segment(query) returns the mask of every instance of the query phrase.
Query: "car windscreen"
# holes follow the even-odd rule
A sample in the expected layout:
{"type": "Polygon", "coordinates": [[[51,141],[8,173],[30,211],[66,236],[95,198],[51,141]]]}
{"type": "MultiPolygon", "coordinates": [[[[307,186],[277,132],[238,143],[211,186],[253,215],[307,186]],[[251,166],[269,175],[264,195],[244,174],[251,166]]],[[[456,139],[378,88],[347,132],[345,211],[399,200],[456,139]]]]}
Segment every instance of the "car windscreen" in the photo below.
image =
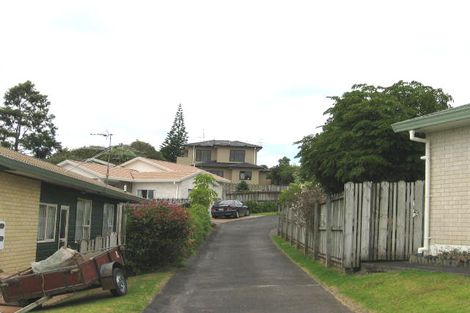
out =
{"type": "Polygon", "coordinates": [[[231,206],[236,205],[236,202],[233,200],[225,200],[221,201],[216,205],[221,206],[231,206]]]}

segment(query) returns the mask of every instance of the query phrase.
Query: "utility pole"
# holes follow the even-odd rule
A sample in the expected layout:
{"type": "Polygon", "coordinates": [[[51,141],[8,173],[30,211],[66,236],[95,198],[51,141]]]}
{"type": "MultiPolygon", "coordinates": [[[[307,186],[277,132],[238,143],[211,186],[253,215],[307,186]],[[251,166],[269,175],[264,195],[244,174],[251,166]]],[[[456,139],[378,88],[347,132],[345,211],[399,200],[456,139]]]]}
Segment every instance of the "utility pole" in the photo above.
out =
{"type": "Polygon", "coordinates": [[[109,175],[110,160],[111,154],[111,148],[112,136],[115,135],[106,130],[106,133],[92,133],[89,135],[98,136],[102,136],[109,139],[108,147],[108,151],[107,168],[106,173],[105,184],[108,185],[109,175]]]}

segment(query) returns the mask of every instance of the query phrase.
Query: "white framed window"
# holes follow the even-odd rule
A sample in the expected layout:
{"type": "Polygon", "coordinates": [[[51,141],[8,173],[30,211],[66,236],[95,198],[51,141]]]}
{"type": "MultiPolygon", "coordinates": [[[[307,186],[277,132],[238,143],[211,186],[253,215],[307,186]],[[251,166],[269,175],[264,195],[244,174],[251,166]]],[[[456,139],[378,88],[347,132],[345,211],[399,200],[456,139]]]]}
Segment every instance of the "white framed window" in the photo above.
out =
{"type": "Polygon", "coordinates": [[[242,180],[251,180],[252,178],[252,172],[250,171],[240,171],[239,175],[239,179],[242,180]]]}
{"type": "Polygon", "coordinates": [[[155,199],[155,194],[156,194],[155,190],[139,189],[137,191],[137,195],[145,199],[150,199],[148,200],[155,199]]]}
{"type": "Polygon", "coordinates": [[[111,235],[114,229],[114,215],[115,209],[114,211],[114,206],[115,205],[106,203],[104,204],[103,213],[103,224],[102,235],[103,237],[111,235]]]}
{"type": "Polygon", "coordinates": [[[56,227],[57,215],[57,205],[53,204],[40,203],[39,210],[38,230],[37,237],[37,242],[54,242],[55,240],[56,227]]]}
{"type": "Polygon", "coordinates": [[[77,204],[75,235],[75,240],[85,240],[90,239],[91,224],[92,206],[92,201],[84,199],[78,199],[77,204]]]}

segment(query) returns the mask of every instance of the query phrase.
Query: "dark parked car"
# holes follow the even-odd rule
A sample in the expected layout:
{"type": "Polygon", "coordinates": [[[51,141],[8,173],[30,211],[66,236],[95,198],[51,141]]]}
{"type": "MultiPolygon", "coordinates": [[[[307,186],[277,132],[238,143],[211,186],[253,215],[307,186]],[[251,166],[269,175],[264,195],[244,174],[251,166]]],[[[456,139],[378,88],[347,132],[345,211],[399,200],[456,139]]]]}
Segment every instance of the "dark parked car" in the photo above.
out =
{"type": "Polygon", "coordinates": [[[250,215],[249,208],[240,201],[238,200],[223,200],[214,204],[211,209],[211,214],[213,218],[224,216],[229,216],[237,218],[241,216],[246,216],[250,215]]]}

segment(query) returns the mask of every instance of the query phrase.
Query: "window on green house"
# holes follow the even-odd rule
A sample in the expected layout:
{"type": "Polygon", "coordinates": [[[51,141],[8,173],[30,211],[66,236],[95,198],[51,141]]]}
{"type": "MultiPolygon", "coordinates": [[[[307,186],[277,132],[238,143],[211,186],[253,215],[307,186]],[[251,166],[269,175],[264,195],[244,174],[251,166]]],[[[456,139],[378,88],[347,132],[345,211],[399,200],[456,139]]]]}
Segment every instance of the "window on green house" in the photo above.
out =
{"type": "Polygon", "coordinates": [[[39,217],[38,226],[37,241],[40,242],[55,241],[56,224],[57,214],[57,205],[51,204],[47,204],[41,203],[39,209],[39,217]]]}
{"type": "Polygon", "coordinates": [[[105,205],[104,203],[103,214],[103,226],[102,235],[103,237],[111,235],[111,234],[114,230],[114,206],[115,205],[106,203],[105,205]]]}
{"type": "Polygon", "coordinates": [[[80,199],[77,202],[76,226],[75,229],[75,240],[86,240],[90,239],[91,226],[92,200],[80,199]]]}

